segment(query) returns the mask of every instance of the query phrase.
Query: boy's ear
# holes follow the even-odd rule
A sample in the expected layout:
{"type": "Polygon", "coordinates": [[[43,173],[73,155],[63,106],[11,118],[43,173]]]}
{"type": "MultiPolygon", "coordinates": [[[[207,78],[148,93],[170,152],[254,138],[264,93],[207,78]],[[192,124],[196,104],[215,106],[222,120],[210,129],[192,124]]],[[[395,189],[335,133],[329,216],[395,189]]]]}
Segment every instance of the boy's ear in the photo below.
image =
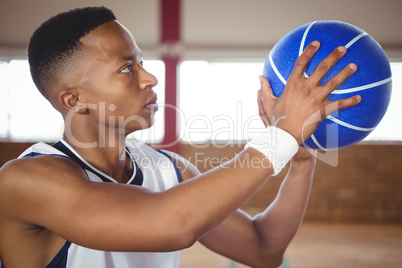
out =
{"type": "Polygon", "coordinates": [[[83,102],[79,100],[78,93],[73,88],[69,88],[61,91],[59,95],[59,101],[63,108],[69,110],[75,110],[75,112],[80,114],[84,114],[88,112],[88,109],[83,102]]]}

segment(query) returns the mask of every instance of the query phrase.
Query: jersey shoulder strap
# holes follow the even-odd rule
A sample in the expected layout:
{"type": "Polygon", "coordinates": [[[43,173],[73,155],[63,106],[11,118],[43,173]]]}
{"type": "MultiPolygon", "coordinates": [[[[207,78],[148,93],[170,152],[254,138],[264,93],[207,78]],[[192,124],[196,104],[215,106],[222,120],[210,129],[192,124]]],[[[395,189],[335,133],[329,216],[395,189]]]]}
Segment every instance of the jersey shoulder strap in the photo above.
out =
{"type": "MultiPolygon", "coordinates": [[[[104,182],[111,182],[110,180],[103,175],[92,168],[90,167],[84,162],[60,141],[52,145],[55,148],[62,152],[68,156],[78,164],[85,170],[88,170],[95,174],[104,182]]],[[[143,182],[143,175],[141,170],[138,166],[136,162],[134,161],[136,172],[135,176],[131,183],[131,184],[141,186],[143,182]]]]}

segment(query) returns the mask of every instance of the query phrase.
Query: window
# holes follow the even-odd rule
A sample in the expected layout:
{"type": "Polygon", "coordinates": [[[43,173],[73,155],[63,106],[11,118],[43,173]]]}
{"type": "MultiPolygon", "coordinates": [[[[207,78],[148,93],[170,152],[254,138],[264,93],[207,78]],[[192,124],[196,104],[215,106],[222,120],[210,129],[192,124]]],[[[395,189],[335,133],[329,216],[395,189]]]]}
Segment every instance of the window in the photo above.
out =
{"type": "MultiPolygon", "coordinates": [[[[63,131],[63,120],[61,116],[39,92],[32,81],[27,60],[13,60],[9,62],[0,62],[0,138],[4,140],[21,141],[46,141],[50,142],[55,141],[61,138],[63,131]]],[[[144,61],[145,68],[151,73],[158,77],[159,83],[155,90],[158,95],[158,102],[164,103],[164,65],[162,61],[152,61],[144,61]]],[[[147,141],[151,138],[154,143],[163,139],[163,108],[155,118],[155,126],[149,130],[145,130],[137,134],[141,140],[147,141]]]]}
{"type": "Polygon", "coordinates": [[[2,137],[10,139],[14,141],[25,141],[40,140],[49,141],[60,137],[63,129],[63,122],[59,113],[54,110],[50,104],[36,89],[30,76],[29,67],[27,60],[13,60],[8,63],[2,63],[0,92],[4,97],[2,106],[6,107],[1,110],[2,123],[4,119],[6,124],[2,125],[2,137]]]}
{"type": "Polygon", "coordinates": [[[399,118],[402,113],[402,62],[391,62],[392,80],[392,91],[391,100],[387,111],[384,117],[377,127],[373,131],[364,141],[402,141],[402,125],[399,118]]]}
{"type": "MultiPolygon", "coordinates": [[[[263,126],[259,119],[256,101],[256,92],[260,88],[258,76],[262,71],[263,63],[249,63],[229,62],[223,63],[199,61],[187,61],[182,63],[179,70],[180,78],[180,96],[178,112],[180,131],[180,136],[184,142],[199,143],[211,141],[220,144],[243,142],[255,136],[263,126]]],[[[27,60],[13,60],[9,62],[0,62],[0,139],[16,141],[55,141],[61,137],[63,130],[63,124],[62,117],[36,89],[31,79],[27,60]]],[[[397,123],[402,112],[402,62],[392,62],[391,66],[393,74],[393,91],[391,100],[387,113],[377,128],[367,137],[364,141],[402,141],[402,125],[397,123]]],[[[129,135],[145,142],[156,143],[162,141],[164,132],[164,112],[163,105],[164,101],[165,67],[162,61],[152,60],[144,63],[146,69],[157,77],[159,82],[155,90],[158,95],[158,102],[161,108],[156,114],[154,127],[129,135]]]]}
{"type": "Polygon", "coordinates": [[[9,111],[8,104],[8,79],[6,79],[8,76],[8,64],[3,62],[0,62],[0,138],[5,138],[9,136],[9,116],[8,109],[9,111]]]}
{"type": "Polygon", "coordinates": [[[257,91],[260,87],[258,76],[262,71],[262,63],[211,63],[203,61],[188,61],[182,63],[180,69],[180,107],[182,114],[180,121],[182,139],[187,142],[194,143],[212,141],[218,143],[229,143],[234,141],[241,142],[249,139],[254,136],[256,132],[264,127],[259,118],[256,104],[257,96],[257,91]]]}
{"type": "MultiPolygon", "coordinates": [[[[257,76],[262,73],[264,63],[223,63],[199,61],[188,61],[182,63],[180,69],[180,102],[181,118],[180,122],[182,139],[187,142],[192,143],[212,142],[219,143],[247,140],[255,136],[259,129],[264,128],[258,117],[256,93],[260,86],[257,76]]],[[[392,62],[391,66],[393,75],[393,91],[391,101],[387,112],[380,124],[365,140],[370,141],[402,141],[402,125],[397,123],[402,112],[402,69],[402,63],[392,62]]]]}

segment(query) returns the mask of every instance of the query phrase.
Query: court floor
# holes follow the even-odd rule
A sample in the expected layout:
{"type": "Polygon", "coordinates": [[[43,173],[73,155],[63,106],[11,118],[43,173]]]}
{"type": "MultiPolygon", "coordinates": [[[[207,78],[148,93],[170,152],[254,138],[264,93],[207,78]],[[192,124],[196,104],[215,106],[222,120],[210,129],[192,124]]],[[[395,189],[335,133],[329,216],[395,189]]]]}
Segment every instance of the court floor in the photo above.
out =
{"type": "MultiPolygon", "coordinates": [[[[285,262],[281,268],[397,268],[402,268],[402,225],[362,224],[316,223],[309,223],[307,222],[302,224],[298,233],[288,248],[286,255],[285,262]]],[[[181,264],[181,268],[243,268],[248,266],[237,264],[229,260],[210,252],[198,243],[191,248],[183,251],[181,264]]]]}

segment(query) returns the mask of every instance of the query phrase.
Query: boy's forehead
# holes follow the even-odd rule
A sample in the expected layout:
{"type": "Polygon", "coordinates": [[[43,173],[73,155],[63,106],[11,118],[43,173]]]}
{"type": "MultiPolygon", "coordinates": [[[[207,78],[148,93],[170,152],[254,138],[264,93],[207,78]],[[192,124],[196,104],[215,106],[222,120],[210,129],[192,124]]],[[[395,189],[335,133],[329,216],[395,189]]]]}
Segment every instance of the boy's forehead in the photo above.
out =
{"type": "Polygon", "coordinates": [[[137,58],[142,56],[141,52],[138,47],[132,34],[122,25],[116,21],[110,21],[100,26],[91,32],[81,40],[86,48],[89,49],[89,52],[98,58],[100,57],[105,58],[109,58],[110,60],[119,61],[128,57],[133,57],[137,58]]]}

